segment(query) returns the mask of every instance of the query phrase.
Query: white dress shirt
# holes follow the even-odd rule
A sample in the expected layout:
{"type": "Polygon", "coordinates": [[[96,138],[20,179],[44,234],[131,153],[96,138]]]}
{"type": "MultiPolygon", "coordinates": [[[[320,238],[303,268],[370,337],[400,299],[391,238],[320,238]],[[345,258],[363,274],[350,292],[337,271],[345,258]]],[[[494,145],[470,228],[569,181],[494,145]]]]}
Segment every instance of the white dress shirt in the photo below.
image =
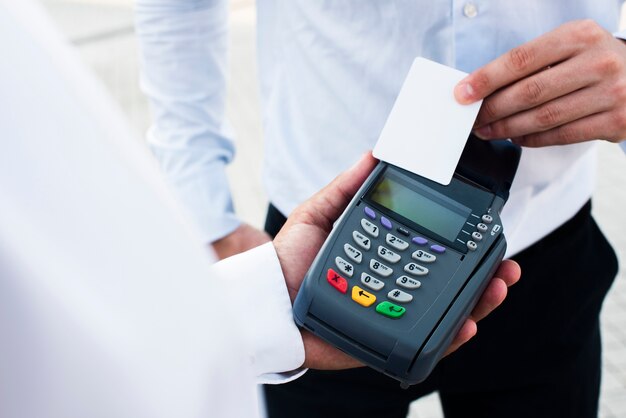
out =
{"type": "MultiPolygon", "coordinates": [[[[617,30],[621,1],[615,0],[504,0],[424,0],[354,1],[258,0],[258,47],[261,92],[266,150],[263,177],[270,201],[286,215],[374,145],[414,58],[419,55],[469,72],[489,62],[514,47],[547,32],[568,21],[590,17],[611,32],[617,30]]],[[[227,6],[226,0],[137,0],[137,29],[140,37],[143,61],[143,88],[152,101],[156,122],[149,132],[149,143],[196,224],[203,238],[210,241],[231,232],[239,223],[233,211],[223,167],[233,158],[234,149],[224,118],[226,84],[227,6]]],[[[593,191],[595,153],[591,142],[569,146],[525,149],[511,196],[503,215],[510,255],[530,245],[574,215],[593,191]]]]}
{"type": "Polygon", "coordinates": [[[280,382],[294,376],[273,374],[299,368],[305,358],[301,337],[292,319],[291,305],[273,246],[269,244],[211,267],[212,256],[183,216],[148,152],[129,134],[120,114],[97,82],[81,66],[42,13],[27,0],[0,0],[0,132],[0,416],[4,418],[132,418],[147,417],[180,418],[233,417],[247,418],[259,415],[255,382],[280,382]]]}

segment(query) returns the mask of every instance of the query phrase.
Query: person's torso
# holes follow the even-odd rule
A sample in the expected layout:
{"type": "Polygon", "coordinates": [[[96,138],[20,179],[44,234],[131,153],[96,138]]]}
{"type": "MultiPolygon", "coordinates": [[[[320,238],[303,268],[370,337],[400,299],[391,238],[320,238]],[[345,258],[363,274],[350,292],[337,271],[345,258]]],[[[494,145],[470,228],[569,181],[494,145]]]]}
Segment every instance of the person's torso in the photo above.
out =
{"type": "MultiPolygon", "coordinates": [[[[400,1],[368,2],[356,1],[258,0],[259,63],[265,134],[267,147],[264,179],[271,201],[285,214],[353,163],[360,154],[374,146],[414,57],[422,56],[467,72],[471,72],[513,48],[552,30],[567,21],[590,18],[611,32],[617,29],[621,2],[616,0],[572,0],[564,1],[532,0],[523,2],[503,1],[400,1]]],[[[524,231],[511,249],[521,249],[573,215],[591,193],[593,158],[590,154],[591,143],[572,146],[525,149],[509,203],[504,214],[510,239],[515,231],[524,231]],[[547,196],[542,204],[550,206],[563,201],[561,194],[569,193],[566,207],[560,212],[551,208],[545,225],[532,224],[535,232],[526,227],[539,209],[531,207],[535,196],[542,193],[547,196]],[[568,180],[579,185],[573,194],[568,180]]]]}

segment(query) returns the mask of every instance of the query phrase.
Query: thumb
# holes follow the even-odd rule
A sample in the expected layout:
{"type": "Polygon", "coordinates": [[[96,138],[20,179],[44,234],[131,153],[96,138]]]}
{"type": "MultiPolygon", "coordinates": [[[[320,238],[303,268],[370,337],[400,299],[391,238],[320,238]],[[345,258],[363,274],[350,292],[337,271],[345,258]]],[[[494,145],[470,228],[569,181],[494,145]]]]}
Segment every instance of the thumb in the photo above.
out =
{"type": "Polygon", "coordinates": [[[333,222],[338,218],[345,209],[350,201],[376,165],[377,161],[372,155],[370,150],[362,156],[360,160],[349,169],[338,176],[329,184],[311,198],[310,203],[303,208],[312,219],[313,223],[321,227],[328,232],[331,230],[333,222]]]}

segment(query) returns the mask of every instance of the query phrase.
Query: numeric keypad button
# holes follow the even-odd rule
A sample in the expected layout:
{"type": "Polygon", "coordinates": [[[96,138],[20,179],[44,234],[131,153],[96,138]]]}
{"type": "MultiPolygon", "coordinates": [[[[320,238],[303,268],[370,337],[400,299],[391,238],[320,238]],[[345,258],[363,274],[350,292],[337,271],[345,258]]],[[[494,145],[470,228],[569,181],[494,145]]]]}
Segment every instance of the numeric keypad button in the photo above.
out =
{"type": "Polygon", "coordinates": [[[387,295],[387,297],[395,302],[400,303],[408,303],[412,301],[413,297],[412,295],[408,293],[398,289],[392,289],[387,295]]]}
{"type": "Polygon", "coordinates": [[[344,244],[344,251],[349,258],[353,261],[358,264],[360,264],[362,260],[362,252],[358,250],[349,244],[345,243],[347,244],[344,244]]]}
{"type": "Polygon", "coordinates": [[[412,254],[412,258],[418,261],[425,263],[431,263],[435,261],[436,261],[436,256],[425,251],[421,250],[417,250],[412,254]]]}
{"type": "Polygon", "coordinates": [[[393,270],[389,267],[374,259],[370,259],[370,264],[369,266],[372,271],[378,274],[383,277],[387,277],[393,274],[393,270]]]}
{"type": "Polygon", "coordinates": [[[423,276],[427,275],[429,270],[426,268],[415,263],[411,262],[412,263],[408,263],[404,268],[404,271],[410,274],[417,276],[423,276]]]}
{"type": "Polygon", "coordinates": [[[396,263],[400,261],[401,257],[400,255],[382,246],[377,247],[379,248],[377,253],[380,258],[390,263],[396,263]]]}
{"type": "Polygon", "coordinates": [[[409,243],[397,237],[392,234],[388,233],[386,236],[386,243],[390,246],[397,250],[401,251],[405,250],[409,247],[409,243]]]}
{"type": "Polygon", "coordinates": [[[373,223],[363,218],[361,221],[361,225],[364,231],[369,235],[375,238],[379,237],[379,228],[373,223]]]}
{"type": "Polygon", "coordinates": [[[421,282],[417,280],[411,278],[407,276],[403,275],[396,280],[396,284],[407,289],[416,289],[420,287],[421,286],[421,282]]]}
{"type": "Polygon", "coordinates": [[[383,288],[385,284],[384,283],[384,282],[366,273],[362,273],[361,278],[361,283],[365,286],[375,291],[377,291],[383,288]]]}
{"type": "Polygon", "coordinates": [[[356,244],[360,247],[365,250],[369,250],[371,247],[371,241],[369,238],[362,234],[358,231],[353,231],[353,238],[356,244]]]}
{"type": "Polygon", "coordinates": [[[335,263],[337,267],[340,271],[342,273],[346,276],[348,277],[352,277],[354,272],[354,268],[351,264],[341,257],[340,258],[339,256],[335,258],[335,263]]]}

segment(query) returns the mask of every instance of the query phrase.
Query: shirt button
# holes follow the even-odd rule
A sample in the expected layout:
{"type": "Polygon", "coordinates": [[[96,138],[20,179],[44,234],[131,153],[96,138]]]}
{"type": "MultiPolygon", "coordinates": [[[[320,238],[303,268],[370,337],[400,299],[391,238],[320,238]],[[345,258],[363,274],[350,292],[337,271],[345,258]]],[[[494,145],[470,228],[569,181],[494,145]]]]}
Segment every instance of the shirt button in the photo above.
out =
{"type": "Polygon", "coordinates": [[[473,3],[469,2],[464,5],[463,12],[464,15],[469,18],[473,18],[477,16],[478,12],[477,6],[473,3]]]}

